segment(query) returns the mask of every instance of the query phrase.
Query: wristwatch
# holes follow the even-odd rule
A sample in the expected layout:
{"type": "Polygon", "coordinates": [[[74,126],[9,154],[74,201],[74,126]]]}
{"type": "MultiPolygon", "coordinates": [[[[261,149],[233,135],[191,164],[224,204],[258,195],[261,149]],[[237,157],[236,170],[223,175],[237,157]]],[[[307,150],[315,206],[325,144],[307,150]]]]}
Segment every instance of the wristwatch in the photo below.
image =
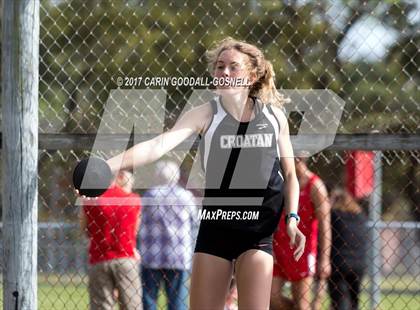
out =
{"type": "Polygon", "coordinates": [[[295,218],[297,223],[299,223],[300,219],[299,215],[296,213],[290,212],[292,213],[287,214],[285,218],[286,225],[288,224],[288,220],[293,217],[294,218],[295,218]]]}

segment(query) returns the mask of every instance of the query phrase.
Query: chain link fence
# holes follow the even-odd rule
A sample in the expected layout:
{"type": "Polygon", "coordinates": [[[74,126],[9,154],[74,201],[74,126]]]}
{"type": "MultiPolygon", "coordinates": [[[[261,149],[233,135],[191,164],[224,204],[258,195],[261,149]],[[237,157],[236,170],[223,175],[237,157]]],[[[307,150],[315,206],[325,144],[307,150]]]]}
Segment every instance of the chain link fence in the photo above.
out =
{"type": "MultiPolygon", "coordinates": [[[[350,135],[346,149],[330,148],[315,155],[309,161],[310,168],[321,176],[325,183],[346,187],[346,162],[351,150],[355,149],[351,138],[357,134],[379,133],[388,135],[389,141],[402,134],[412,136],[419,135],[419,83],[420,3],[416,1],[231,1],[180,1],[118,0],[112,1],[90,0],[45,0],[41,2],[40,51],[39,133],[46,146],[39,151],[39,215],[38,265],[39,272],[38,303],[39,309],[83,309],[88,307],[87,240],[78,223],[79,210],[71,183],[72,170],[76,162],[90,153],[92,139],[82,140],[97,133],[105,105],[113,88],[130,89],[132,84],[118,85],[118,77],[128,82],[130,78],[147,77],[209,76],[204,52],[222,38],[229,36],[257,44],[273,64],[278,89],[330,89],[346,102],[337,133],[350,135]]],[[[420,303],[420,242],[419,149],[403,147],[388,149],[384,140],[381,156],[381,181],[373,185],[380,188],[381,200],[375,212],[379,212],[379,218],[368,223],[376,239],[371,241],[377,249],[374,269],[367,272],[362,283],[360,305],[362,309],[372,309],[373,294],[380,294],[377,309],[416,309],[420,303]]],[[[152,129],[164,114],[164,127],[170,129],[185,106],[193,87],[167,87],[166,105],[159,108],[148,106],[139,108],[137,121],[147,124],[152,129]]],[[[185,182],[195,153],[193,149],[185,161],[176,151],[170,154],[175,161],[182,162],[181,180],[185,182]]],[[[302,115],[291,112],[289,119],[291,134],[297,133],[302,115]]],[[[367,213],[373,212],[368,195],[360,201],[367,213]]],[[[138,194],[143,195],[146,189],[142,179],[137,179],[138,194]]],[[[127,111],[114,111],[116,121],[129,116],[127,111]]],[[[159,307],[164,307],[166,298],[161,290],[158,301],[159,307]]],[[[329,302],[327,297],[322,306],[327,309],[329,302]]],[[[113,153],[105,152],[98,155],[108,156],[113,153]]],[[[146,174],[143,179],[150,179],[153,175],[146,174]]],[[[188,287],[189,279],[183,284],[188,287]]]]}

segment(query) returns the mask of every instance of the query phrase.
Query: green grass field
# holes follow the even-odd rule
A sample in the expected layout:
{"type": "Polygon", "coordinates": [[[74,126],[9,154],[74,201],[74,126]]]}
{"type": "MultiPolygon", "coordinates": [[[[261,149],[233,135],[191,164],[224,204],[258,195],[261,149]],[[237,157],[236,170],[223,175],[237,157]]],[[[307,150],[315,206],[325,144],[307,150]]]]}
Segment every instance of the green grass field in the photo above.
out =
{"type": "MultiPolygon", "coordinates": [[[[38,308],[43,310],[62,309],[70,310],[75,309],[88,309],[88,301],[89,301],[86,283],[87,279],[79,276],[59,275],[40,275],[38,289],[38,308]]],[[[418,279],[411,277],[406,277],[402,278],[389,278],[384,280],[381,286],[384,290],[396,289],[402,292],[407,291],[407,293],[400,294],[396,293],[390,293],[386,295],[382,295],[380,305],[378,309],[384,310],[393,309],[403,309],[416,310],[420,309],[420,289],[418,279]],[[417,294],[409,294],[408,291],[417,292],[417,294]]],[[[361,309],[369,309],[369,296],[365,293],[363,293],[360,301],[361,309]]],[[[166,300],[164,295],[161,292],[158,303],[160,309],[165,309],[166,300]]],[[[329,301],[325,300],[323,309],[328,309],[329,301]]],[[[2,291],[0,297],[0,306],[2,303],[2,291]]]]}
{"type": "MultiPolygon", "coordinates": [[[[392,294],[382,295],[381,300],[378,310],[388,310],[394,309],[398,310],[403,309],[414,310],[418,310],[420,305],[420,296],[412,296],[408,294],[404,295],[392,294]]],[[[366,294],[362,294],[360,301],[360,309],[370,309],[370,297],[366,294]]],[[[326,310],[329,309],[329,300],[325,300],[322,308],[326,310]]]]}

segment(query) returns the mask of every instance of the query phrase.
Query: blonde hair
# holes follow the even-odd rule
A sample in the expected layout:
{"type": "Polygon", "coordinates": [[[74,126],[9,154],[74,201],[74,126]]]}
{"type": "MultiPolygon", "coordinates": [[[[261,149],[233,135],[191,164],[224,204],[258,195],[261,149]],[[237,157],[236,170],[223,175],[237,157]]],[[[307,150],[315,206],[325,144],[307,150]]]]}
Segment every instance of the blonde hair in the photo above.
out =
{"type": "Polygon", "coordinates": [[[266,59],[260,49],[254,45],[228,37],[227,37],[216,44],[215,48],[209,50],[206,54],[210,71],[213,72],[218,58],[221,53],[226,50],[234,49],[248,56],[249,60],[249,72],[256,74],[256,82],[251,86],[249,95],[259,97],[263,103],[281,107],[286,103],[290,102],[290,99],[285,97],[277,91],[275,84],[275,74],[271,62],[266,59]]]}
{"type": "Polygon", "coordinates": [[[332,208],[338,210],[345,212],[356,214],[358,214],[362,212],[362,208],[361,207],[355,200],[350,193],[349,193],[345,190],[340,189],[336,189],[332,191],[331,197],[333,201],[332,202],[332,208]]]}

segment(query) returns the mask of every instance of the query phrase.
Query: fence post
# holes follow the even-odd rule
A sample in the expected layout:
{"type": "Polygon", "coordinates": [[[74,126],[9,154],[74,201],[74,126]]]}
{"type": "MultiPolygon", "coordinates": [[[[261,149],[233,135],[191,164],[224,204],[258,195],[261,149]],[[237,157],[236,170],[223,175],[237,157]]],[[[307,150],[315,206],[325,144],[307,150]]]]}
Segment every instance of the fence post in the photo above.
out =
{"type": "Polygon", "coordinates": [[[39,0],[4,0],[2,8],[2,112],[2,164],[3,244],[3,309],[37,309],[37,194],[38,124],[38,94],[39,30],[39,0]]]}
{"type": "Polygon", "coordinates": [[[382,204],[382,165],[381,163],[382,151],[375,151],[374,162],[374,185],[370,200],[369,215],[369,219],[372,224],[370,227],[370,237],[371,245],[369,253],[369,268],[368,270],[371,281],[370,289],[369,293],[371,302],[371,309],[377,309],[380,303],[381,291],[380,287],[381,277],[381,237],[380,232],[381,228],[378,224],[381,222],[382,204]]]}

